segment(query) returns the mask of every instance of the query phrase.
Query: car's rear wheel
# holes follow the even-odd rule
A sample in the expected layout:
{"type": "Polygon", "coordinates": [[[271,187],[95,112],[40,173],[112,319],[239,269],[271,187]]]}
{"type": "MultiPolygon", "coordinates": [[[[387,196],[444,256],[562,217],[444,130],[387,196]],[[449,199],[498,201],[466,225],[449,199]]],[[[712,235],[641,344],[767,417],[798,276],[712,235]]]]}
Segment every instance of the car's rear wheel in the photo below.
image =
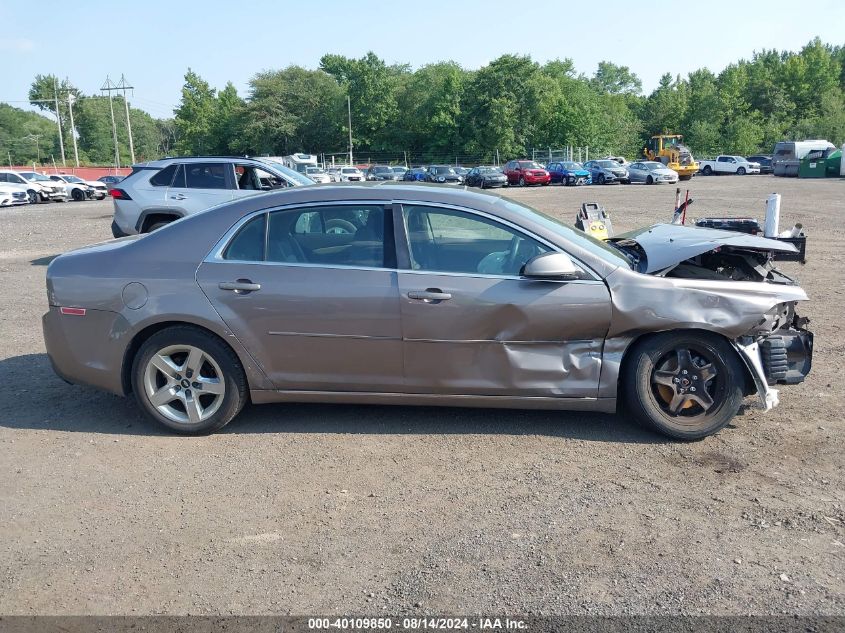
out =
{"type": "Polygon", "coordinates": [[[706,165],[703,169],[702,171],[703,175],[708,176],[712,174],[712,168],[708,165],[706,165]]]}
{"type": "Polygon", "coordinates": [[[245,375],[239,360],[231,349],[212,334],[191,326],[174,326],[156,333],[143,343],[134,360],[132,370],[132,387],[137,401],[148,417],[181,434],[206,434],[221,429],[236,416],[247,400],[247,388],[245,375]]]}
{"type": "Polygon", "coordinates": [[[729,423],[739,409],[744,396],[744,369],[736,353],[725,340],[715,335],[692,332],[670,332],[646,339],[630,352],[631,356],[622,377],[624,404],[637,421],[673,438],[688,440],[696,440],[712,435],[729,423]]]}

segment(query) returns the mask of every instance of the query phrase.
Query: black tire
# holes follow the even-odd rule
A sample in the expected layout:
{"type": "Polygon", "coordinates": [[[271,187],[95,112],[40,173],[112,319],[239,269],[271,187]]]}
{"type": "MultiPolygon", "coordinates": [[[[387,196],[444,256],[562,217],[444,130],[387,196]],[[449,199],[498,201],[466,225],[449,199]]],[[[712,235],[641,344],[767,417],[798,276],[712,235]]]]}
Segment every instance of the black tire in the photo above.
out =
{"type": "Polygon", "coordinates": [[[520,177],[519,180],[519,186],[522,187],[527,186],[523,177],[520,177]]]}
{"type": "Polygon", "coordinates": [[[654,184],[654,180],[652,176],[648,176],[647,179],[646,184],[649,185],[650,185],[654,184]]]}
{"type": "Polygon", "coordinates": [[[484,188],[485,190],[485,182],[487,182],[483,179],[480,180],[479,188],[483,190],[484,188]]]}
{"type": "Polygon", "coordinates": [[[576,179],[572,177],[567,177],[565,183],[563,183],[567,186],[574,186],[576,181],[576,179]]]}
{"type": "Polygon", "coordinates": [[[167,221],[157,221],[150,225],[145,232],[147,233],[151,233],[171,223],[167,221]]]}
{"type": "Polygon", "coordinates": [[[42,192],[43,193],[39,193],[39,198],[40,202],[45,203],[49,202],[51,200],[50,199],[46,194],[42,192]]]}
{"type": "Polygon", "coordinates": [[[606,180],[604,174],[599,174],[596,180],[597,184],[602,185],[604,185],[606,180]]]}
{"type": "Polygon", "coordinates": [[[86,197],[83,191],[79,189],[73,189],[72,192],[72,199],[77,202],[85,200],[86,197]]]}
{"type": "Polygon", "coordinates": [[[713,170],[712,169],[709,165],[706,165],[703,169],[702,171],[703,175],[707,176],[711,175],[713,170]]]}
{"type": "Polygon", "coordinates": [[[248,387],[243,367],[232,349],[212,333],[195,327],[186,325],[169,327],[156,333],[144,342],[133,359],[131,379],[133,393],[142,411],[151,419],[180,434],[189,435],[201,435],[213,433],[228,424],[240,411],[248,400],[248,387]],[[148,399],[144,385],[144,375],[150,359],[161,350],[175,345],[189,345],[200,349],[215,361],[222,371],[221,381],[226,386],[222,402],[217,410],[207,419],[195,424],[175,422],[158,411],[148,399]]]}
{"type": "Polygon", "coordinates": [[[683,440],[698,440],[717,432],[729,423],[738,411],[744,396],[745,372],[742,362],[732,347],[722,338],[713,334],[701,332],[668,332],[644,340],[628,353],[620,381],[623,391],[622,400],[628,413],[640,423],[670,437],[683,440]],[[655,382],[668,379],[679,383],[671,387],[655,382]],[[681,362],[684,349],[688,352],[691,363],[681,362]],[[706,408],[698,398],[702,397],[711,402],[706,408]]]}
{"type": "Polygon", "coordinates": [[[30,204],[37,204],[39,200],[39,195],[33,190],[28,190],[27,193],[28,199],[30,204]]]}
{"type": "Polygon", "coordinates": [[[746,173],[746,171],[744,167],[739,167],[737,170],[737,175],[745,175],[746,173]]]}

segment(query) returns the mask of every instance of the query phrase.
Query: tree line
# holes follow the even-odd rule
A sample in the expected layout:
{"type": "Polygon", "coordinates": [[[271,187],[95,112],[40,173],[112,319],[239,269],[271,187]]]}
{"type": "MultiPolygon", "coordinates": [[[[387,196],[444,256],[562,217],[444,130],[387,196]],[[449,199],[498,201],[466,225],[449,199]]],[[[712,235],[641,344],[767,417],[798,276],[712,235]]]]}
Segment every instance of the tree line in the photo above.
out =
{"type": "MultiPolygon", "coordinates": [[[[414,70],[407,65],[388,64],[371,51],[359,59],[332,54],[323,55],[316,70],[295,66],[259,72],[249,82],[247,95],[240,96],[232,83],[218,90],[189,68],[173,119],[156,119],[140,109],[129,109],[137,161],[178,154],[286,155],[295,152],[347,153],[350,115],[355,159],[482,162],[530,155],[534,148],[591,147],[592,151],[637,156],[650,135],[660,133],[681,133],[696,155],[769,153],[776,142],[785,139],[824,138],[840,145],[845,139],[845,46],[824,44],[817,37],[797,52],[763,50],[716,73],[702,67],[684,77],[665,74],[651,94],[643,94],[641,80],[628,67],[604,61],[591,76],[577,73],[570,58],[541,64],[524,55],[504,55],[477,70],[468,70],[451,61],[433,63],[414,70]]],[[[82,95],[74,86],[49,75],[38,75],[32,85],[29,98],[34,105],[55,115],[54,93],[76,95],[73,113],[82,160],[113,164],[114,148],[108,98],[82,95]]],[[[0,103],[0,151],[11,150],[23,163],[36,160],[36,136],[42,160],[46,153],[57,156],[58,136],[56,121],[0,103]]],[[[129,160],[122,97],[114,100],[122,164],[129,160]]],[[[70,137],[66,100],[59,101],[67,155],[70,137]]]]}

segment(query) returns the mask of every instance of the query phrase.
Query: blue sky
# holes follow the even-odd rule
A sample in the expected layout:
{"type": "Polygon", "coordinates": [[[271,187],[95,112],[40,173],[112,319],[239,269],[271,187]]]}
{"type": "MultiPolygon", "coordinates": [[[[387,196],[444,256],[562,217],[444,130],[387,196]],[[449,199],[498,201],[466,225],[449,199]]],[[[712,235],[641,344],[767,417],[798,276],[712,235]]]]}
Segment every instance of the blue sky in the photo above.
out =
{"type": "Polygon", "coordinates": [[[705,66],[717,72],[730,63],[762,49],[797,50],[816,35],[829,44],[845,44],[845,1],[831,0],[797,3],[793,0],[681,2],[663,0],[575,2],[498,2],[335,1],[311,2],[142,0],[138,2],[83,0],[36,12],[29,2],[0,0],[0,57],[5,61],[0,78],[0,100],[22,106],[35,73],[64,75],[87,94],[98,90],[108,75],[118,79],[122,72],[136,88],[130,102],[156,116],[171,116],[188,66],[220,89],[230,79],[244,96],[249,78],[259,71],[297,64],[314,69],[327,51],[357,58],[370,49],[388,62],[410,63],[414,67],[441,60],[455,60],[467,68],[477,68],[505,53],[529,54],[537,61],[570,57],[579,73],[592,74],[601,59],[628,66],[642,78],[646,93],[655,87],[662,73],[683,74],[705,66]]]}

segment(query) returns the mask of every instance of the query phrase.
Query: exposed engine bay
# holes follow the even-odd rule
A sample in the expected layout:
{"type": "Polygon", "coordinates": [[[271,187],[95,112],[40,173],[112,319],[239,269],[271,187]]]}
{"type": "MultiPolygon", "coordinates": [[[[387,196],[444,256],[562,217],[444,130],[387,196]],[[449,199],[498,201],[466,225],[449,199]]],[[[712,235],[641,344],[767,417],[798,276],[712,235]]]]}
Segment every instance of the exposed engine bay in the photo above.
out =
{"type": "Polygon", "coordinates": [[[728,248],[721,248],[689,259],[659,273],[663,276],[679,278],[745,281],[796,284],[794,280],[773,267],[771,253],[751,250],[728,248]]]}

